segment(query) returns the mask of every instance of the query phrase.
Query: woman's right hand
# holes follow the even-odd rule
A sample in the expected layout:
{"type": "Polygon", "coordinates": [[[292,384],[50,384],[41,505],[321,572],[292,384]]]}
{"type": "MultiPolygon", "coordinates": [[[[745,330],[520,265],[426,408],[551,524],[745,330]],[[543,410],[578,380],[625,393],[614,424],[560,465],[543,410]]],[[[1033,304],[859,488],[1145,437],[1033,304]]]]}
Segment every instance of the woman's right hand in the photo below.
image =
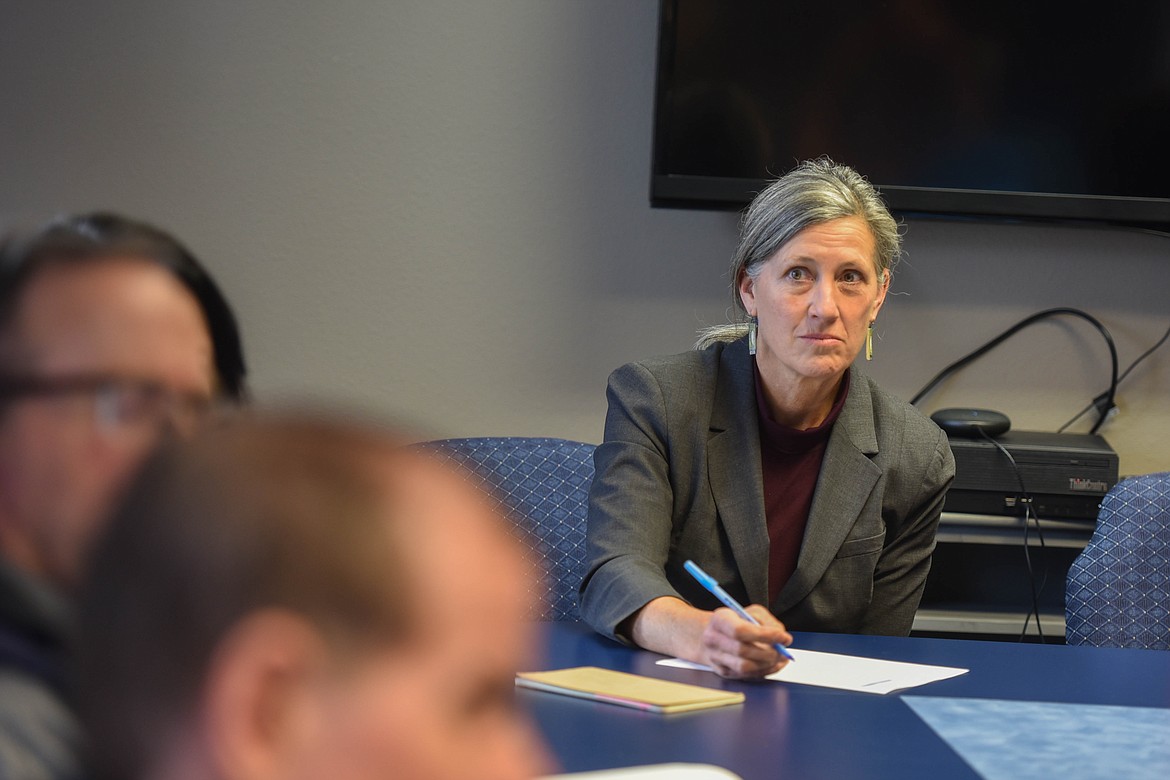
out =
{"type": "Polygon", "coordinates": [[[775,649],[774,644],[790,645],[793,639],[783,625],[764,606],[753,604],[745,609],[762,624],[757,626],[741,618],[730,609],[721,608],[711,612],[697,609],[677,598],[661,597],[650,602],[632,617],[628,634],[635,643],[646,649],[669,654],[709,666],[724,678],[747,679],[764,677],[784,667],[788,661],[775,649]]]}
{"type": "Polygon", "coordinates": [[[778,671],[789,662],[776,648],[774,644],[791,645],[792,638],[783,625],[763,606],[754,603],[745,610],[760,622],[759,627],[744,620],[729,608],[720,608],[710,613],[700,638],[700,663],[713,667],[721,676],[734,679],[763,677],[778,671]]]}

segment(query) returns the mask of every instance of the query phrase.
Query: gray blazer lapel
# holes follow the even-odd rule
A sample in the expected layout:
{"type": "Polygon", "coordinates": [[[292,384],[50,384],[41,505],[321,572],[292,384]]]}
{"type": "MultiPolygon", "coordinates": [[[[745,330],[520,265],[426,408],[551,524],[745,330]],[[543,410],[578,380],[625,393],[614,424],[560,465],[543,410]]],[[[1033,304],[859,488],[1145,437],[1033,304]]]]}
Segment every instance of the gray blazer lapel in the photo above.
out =
{"type": "Polygon", "coordinates": [[[769,544],[766,525],[761,477],[761,459],[753,368],[743,340],[728,345],[721,356],[720,369],[712,411],[707,449],[709,482],[719,516],[727,536],[750,603],[766,604],[768,598],[767,579],[769,544]]]}
{"type": "Polygon", "coordinates": [[[877,450],[877,440],[873,425],[872,400],[868,385],[863,376],[855,372],[851,377],[849,395],[829,439],[813,499],[796,570],[778,595],[771,609],[778,614],[785,612],[805,598],[822,577],[856,522],[881,475],[881,470],[870,458],[877,450]]]}

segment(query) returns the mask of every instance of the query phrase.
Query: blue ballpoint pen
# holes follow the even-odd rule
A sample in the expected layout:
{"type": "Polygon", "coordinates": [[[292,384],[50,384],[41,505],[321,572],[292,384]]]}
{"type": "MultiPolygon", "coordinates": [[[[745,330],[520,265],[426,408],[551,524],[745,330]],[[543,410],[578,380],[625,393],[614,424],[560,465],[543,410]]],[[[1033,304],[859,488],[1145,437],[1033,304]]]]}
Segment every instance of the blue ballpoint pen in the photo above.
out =
{"type": "MultiPolygon", "coordinates": [[[[760,622],[750,614],[709,575],[690,559],[684,562],[685,570],[727,607],[735,612],[739,617],[752,624],[760,626],[760,622]]],[[[782,644],[774,643],[775,649],[790,661],[795,662],[795,658],[782,644]]]]}

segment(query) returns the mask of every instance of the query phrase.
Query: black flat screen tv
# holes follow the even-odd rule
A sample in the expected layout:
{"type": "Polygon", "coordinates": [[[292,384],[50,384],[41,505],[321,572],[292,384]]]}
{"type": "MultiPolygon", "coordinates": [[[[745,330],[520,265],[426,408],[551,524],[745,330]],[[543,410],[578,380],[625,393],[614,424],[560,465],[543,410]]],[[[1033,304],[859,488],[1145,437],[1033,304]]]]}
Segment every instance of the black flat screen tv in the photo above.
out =
{"type": "Polygon", "coordinates": [[[1130,0],[1112,3],[1038,0],[661,0],[651,197],[654,206],[740,208],[771,179],[787,171],[799,160],[826,155],[856,168],[878,186],[894,210],[940,214],[1100,220],[1165,228],[1170,225],[1170,1],[1130,0]]]}

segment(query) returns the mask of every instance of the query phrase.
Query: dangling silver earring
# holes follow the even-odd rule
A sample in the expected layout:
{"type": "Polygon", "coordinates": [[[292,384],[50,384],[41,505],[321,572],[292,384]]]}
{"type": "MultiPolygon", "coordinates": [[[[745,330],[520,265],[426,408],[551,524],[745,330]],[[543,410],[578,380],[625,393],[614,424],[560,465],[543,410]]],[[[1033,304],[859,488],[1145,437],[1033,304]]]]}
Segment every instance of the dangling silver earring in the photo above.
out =
{"type": "Polygon", "coordinates": [[[867,361],[871,361],[873,356],[873,321],[868,326],[866,334],[865,349],[865,357],[867,361]]]}
{"type": "Polygon", "coordinates": [[[748,330],[747,334],[749,355],[755,356],[757,349],[757,336],[758,318],[752,315],[748,324],[748,330]]]}

